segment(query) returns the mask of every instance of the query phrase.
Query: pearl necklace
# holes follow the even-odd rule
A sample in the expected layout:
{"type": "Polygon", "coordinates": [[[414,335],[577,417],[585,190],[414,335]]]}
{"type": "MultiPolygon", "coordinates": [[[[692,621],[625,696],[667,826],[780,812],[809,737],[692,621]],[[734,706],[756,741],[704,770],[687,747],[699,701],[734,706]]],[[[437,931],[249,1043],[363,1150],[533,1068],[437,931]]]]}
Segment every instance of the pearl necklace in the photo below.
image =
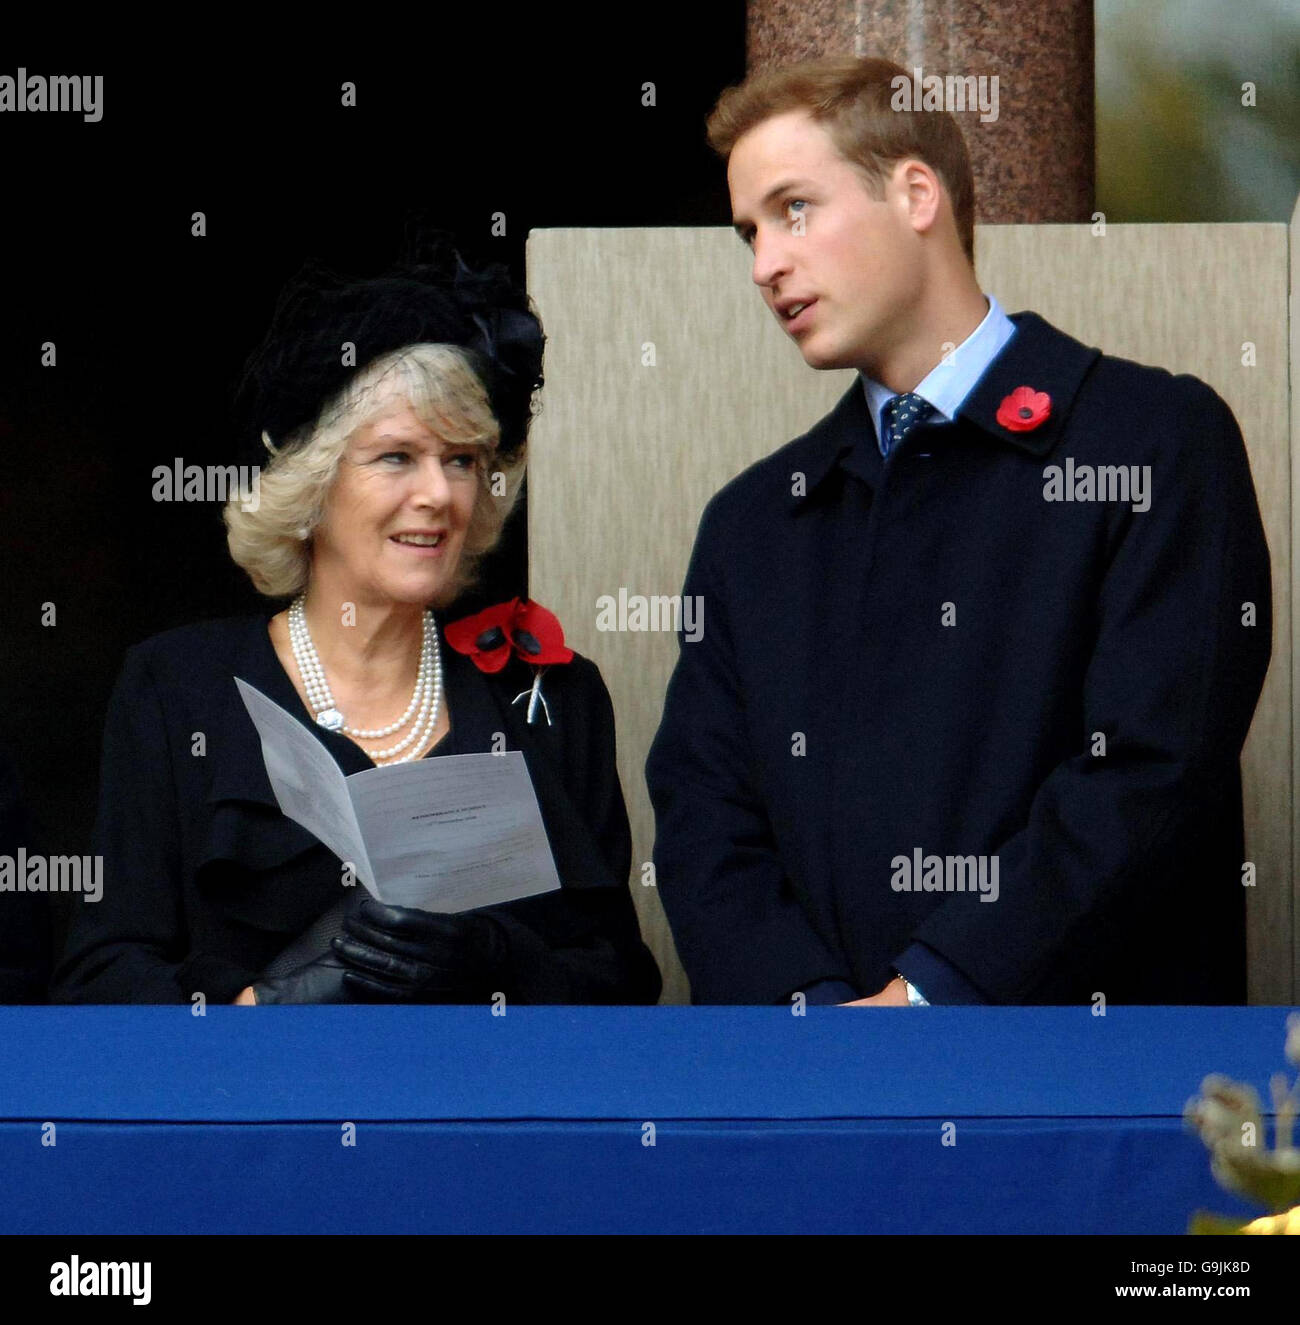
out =
{"type": "Polygon", "coordinates": [[[414,717],[414,726],[408,736],[389,748],[367,753],[375,764],[405,762],[413,759],[437,726],[442,696],[442,673],[437,629],[431,611],[423,613],[421,653],[414,694],[404,714],[395,722],[378,729],[361,729],[348,726],[336,704],[307,627],[305,615],[305,595],[299,595],[289,607],[288,622],[291,645],[299,673],[318,724],[332,731],[341,731],[355,738],[374,740],[394,734],[414,717]]]}

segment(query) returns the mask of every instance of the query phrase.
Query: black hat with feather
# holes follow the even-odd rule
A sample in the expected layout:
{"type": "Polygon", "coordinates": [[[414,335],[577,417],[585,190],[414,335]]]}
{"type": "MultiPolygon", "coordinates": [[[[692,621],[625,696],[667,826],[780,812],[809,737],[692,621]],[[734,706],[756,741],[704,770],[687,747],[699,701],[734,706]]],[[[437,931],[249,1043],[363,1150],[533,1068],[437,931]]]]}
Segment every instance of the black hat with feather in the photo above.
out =
{"type": "Polygon", "coordinates": [[[304,429],[315,424],[323,409],[357,373],[384,354],[416,343],[441,343],[464,347],[483,383],[501,432],[498,454],[507,459],[523,448],[531,421],[533,393],[542,385],[543,331],[525,293],[501,263],[471,271],[444,233],[425,231],[408,237],[408,258],[383,277],[350,281],[309,260],[279,297],[267,336],[246,364],[236,397],[242,461],[260,466],[304,429]]]}

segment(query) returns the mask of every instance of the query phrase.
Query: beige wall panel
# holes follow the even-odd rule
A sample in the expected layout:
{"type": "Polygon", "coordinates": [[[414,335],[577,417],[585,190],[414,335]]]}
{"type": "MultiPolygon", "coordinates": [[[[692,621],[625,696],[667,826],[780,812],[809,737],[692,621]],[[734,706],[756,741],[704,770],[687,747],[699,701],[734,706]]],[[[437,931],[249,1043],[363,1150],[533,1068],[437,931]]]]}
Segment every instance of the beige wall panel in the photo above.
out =
{"type": "Polygon", "coordinates": [[[808,370],[763,305],[749,277],[749,255],[731,231],[717,228],[535,230],[528,241],[528,285],[546,331],[546,386],[532,436],[529,475],[530,592],[559,615],[571,645],[598,662],[612,695],[618,719],[620,773],[634,831],[633,891],[648,941],[665,975],[665,1002],[685,1002],[689,995],[655,891],[640,882],[640,865],[650,860],[654,825],[642,771],[677,651],[676,638],[668,632],[610,633],[596,630],[597,600],[605,594],[679,595],[703,505],[725,481],[815,422],[847,388],[852,373],[817,374],[808,370]]]}
{"type": "MultiPolygon", "coordinates": [[[[1296,594],[1300,586],[1300,570],[1293,552],[1300,540],[1300,511],[1294,498],[1291,505],[1292,577],[1291,581],[1292,625],[1290,683],[1292,687],[1291,730],[1292,782],[1292,800],[1289,807],[1292,827],[1292,922],[1290,927],[1292,966],[1292,1002],[1300,1001],[1300,824],[1294,791],[1300,780],[1300,724],[1295,721],[1296,703],[1300,696],[1300,681],[1296,669],[1300,662],[1300,616],[1295,610],[1296,594]]],[[[1289,309],[1290,341],[1289,349],[1291,468],[1292,494],[1300,483],[1300,274],[1296,271],[1300,260],[1300,200],[1298,198],[1289,229],[1290,273],[1289,309]]]]}
{"type": "MultiPolygon", "coordinates": [[[[534,231],[528,242],[528,283],[547,333],[546,386],[534,432],[529,477],[531,592],[560,616],[570,643],[600,664],[618,714],[620,772],[634,829],[633,892],[648,941],[665,972],[665,1001],[684,1002],[688,993],[654,889],[641,884],[641,865],[650,859],[654,828],[642,770],[677,650],[671,632],[603,632],[596,628],[601,595],[678,595],[702,508],[712,492],[747,465],[802,432],[834,404],[854,375],[811,371],[767,312],[750,278],[748,253],[726,228],[534,231]]],[[[1114,226],[1100,239],[1080,227],[980,227],[978,241],[982,279],[1010,312],[1029,306],[1081,339],[1115,352],[1202,376],[1224,395],[1244,426],[1274,559],[1276,659],[1247,750],[1248,849],[1261,874],[1251,911],[1252,993],[1259,1001],[1287,1001],[1291,969],[1290,624],[1290,473],[1286,440],[1285,228],[1278,226],[1114,226]],[[1241,341],[1255,341],[1259,368],[1240,369],[1241,341]]]]}

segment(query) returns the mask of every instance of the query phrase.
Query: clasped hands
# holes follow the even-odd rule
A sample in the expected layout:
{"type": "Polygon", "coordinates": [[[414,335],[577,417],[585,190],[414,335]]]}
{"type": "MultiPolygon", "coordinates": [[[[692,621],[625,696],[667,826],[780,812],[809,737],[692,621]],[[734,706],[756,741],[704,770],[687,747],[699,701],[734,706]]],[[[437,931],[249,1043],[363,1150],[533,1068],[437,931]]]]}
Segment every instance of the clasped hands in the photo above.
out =
{"type": "Polygon", "coordinates": [[[508,951],[503,927],[490,916],[472,913],[438,914],[415,908],[390,906],[368,898],[343,921],[344,934],[334,938],[328,951],[284,976],[260,980],[252,986],[257,1003],[411,1002],[416,1003],[456,1003],[485,1001],[503,988],[508,969],[508,951]]]}

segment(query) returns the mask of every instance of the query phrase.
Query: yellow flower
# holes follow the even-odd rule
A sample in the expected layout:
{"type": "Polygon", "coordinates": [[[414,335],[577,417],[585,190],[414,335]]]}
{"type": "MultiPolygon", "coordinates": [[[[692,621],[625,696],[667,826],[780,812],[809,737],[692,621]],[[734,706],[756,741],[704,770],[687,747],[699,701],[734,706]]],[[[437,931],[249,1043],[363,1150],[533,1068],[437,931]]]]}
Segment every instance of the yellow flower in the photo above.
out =
{"type": "Polygon", "coordinates": [[[1239,1230],[1242,1234],[1300,1235],[1300,1205],[1281,1214],[1259,1218],[1248,1223],[1239,1230]]]}

